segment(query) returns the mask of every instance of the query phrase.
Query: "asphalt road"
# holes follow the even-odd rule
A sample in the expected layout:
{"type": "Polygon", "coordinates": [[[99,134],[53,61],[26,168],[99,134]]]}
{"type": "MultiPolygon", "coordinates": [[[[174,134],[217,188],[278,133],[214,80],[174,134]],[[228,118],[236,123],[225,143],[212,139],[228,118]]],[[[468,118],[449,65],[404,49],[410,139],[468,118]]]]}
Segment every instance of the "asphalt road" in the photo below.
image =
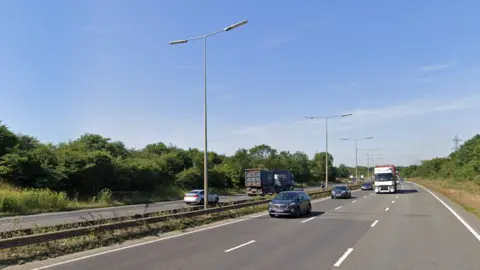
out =
{"type": "MultiPolygon", "coordinates": [[[[249,218],[239,219],[205,227],[184,233],[179,233],[143,241],[105,249],[90,251],[7,269],[49,269],[54,270],[85,269],[124,270],[130,269],[193,270],[230,270],[271,269],[280,270],[303,269],[363,269],[378,270],[401,269],[473,270],[480,269],[480,237],[469,231],[446,207],[427,191],[410,183],[403,183],[402,190],[411,190],[398,194],[374,194],[369,191],[354,192],[352,199],[340,200],[324,199],[313,204],[313,214],[299,218],[271,218],[266,214],[258,214],[249,218]]],[[[438,195],[457,215],[474,228],[480,228],[480,219],[471,215],[442,196],[438,195]]]]}
{"type": "MultiPolygon", "coordinates": [[[[189,207],[181,200],[176,201],[160,202],[156,203],[112,207],[80,210],[74,211],[48,213],[33,215],[0,218],[0,232],[18,229],[34,228],[36,226],[49,226],[62,224],[73,223],[89,220],[127,216],[156,212],[187,208],[189,207]]],[[[233,195],[231,196],[220,196],[220,202],[238,201],[251,199],[253,198],[245,195],[233,195]]],[[[318,189],[321,187],[307,187],[303,190],[311,190],[318,189]]]]}

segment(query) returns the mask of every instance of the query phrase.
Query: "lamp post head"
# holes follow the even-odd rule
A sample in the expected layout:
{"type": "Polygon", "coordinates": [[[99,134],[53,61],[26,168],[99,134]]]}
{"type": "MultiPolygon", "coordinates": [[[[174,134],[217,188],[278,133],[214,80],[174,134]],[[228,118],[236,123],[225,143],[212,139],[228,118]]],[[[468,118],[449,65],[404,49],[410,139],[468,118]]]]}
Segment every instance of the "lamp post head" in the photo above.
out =
{"type": "Polygon", "coordinates": [[[234,29],[244,25],[248,23],[248,20],[244,20],[244,21],[239,22],[235,24],[229,26],[225,28],[224,27],[224,31],[230,31],[234,29]]]}
{"type": "Polygon", "coordinates": [[[177,40],[173,41],[170,41],[169,43],[170,45],[174,45],[186,43],[189,41],[187,40],[177,40]]]}

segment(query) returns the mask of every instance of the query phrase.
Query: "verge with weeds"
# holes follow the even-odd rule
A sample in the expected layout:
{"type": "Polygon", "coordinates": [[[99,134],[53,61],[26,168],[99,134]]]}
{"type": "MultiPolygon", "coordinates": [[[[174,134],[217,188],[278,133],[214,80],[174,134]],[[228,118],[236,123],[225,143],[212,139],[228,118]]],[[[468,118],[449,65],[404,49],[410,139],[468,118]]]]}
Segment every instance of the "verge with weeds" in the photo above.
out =
{"type": "MultiPolygon", "coordinates": [[[[48,242],[20,247],[5,249],[0,252],[0,267],[17,264],[22,264],[29,261],[47,259],[82,251],[119,243],[148,236],[159,236],[164,233],[175,231],[181,231],[185,229],[207,224],[226,219],[238,217],[267,210],[267,204],[261,205],[226,211],[218,213],[190,218],[174,219],[170,219],[164,222],[148,224],[139,222],[138,226],[125,229],[111,231],[101,230],[92,230],[90,234],[82,236],[48,242]]],[[[40,231],[45,232],[40,227],[40,231]]]]}
{"type": "MultiPolygon", "coordinates": [[[[102,247],[148,236],[159,236],[164,233],[175,231],[181,231],[185,229],[208,224],[218,221],[261,212],[267,210],[267,203],[260,205],[231,210],[218,213],[189,218],[175,219],[170,219],[165,222],[146,224],[139,221],[138,226],[125,229],[111,231],[101,230],[93,230],[90,234],[82,236],[19,247],[5,249],[0,252],[0,267],[24,263],[35,260],[41,260],[51,258],[82,251],[102,247]]],[[[325,193],[310,195],[311,200],[325,197],[325,193]]],[[[37,228],[35,233],[43,233],[53,231],[42,228],[37,228]]],[[[21,236],[19,235],[11,235],[7,238],[21,236]]],[[[257,198],[259,199],[270,199],[271,197],[257,198]]],[[[166,212],[164,213],[159,213],[159,215],[170,214],[166,212]]]]}
{"type": "MultiPolygon", "coordinates": [[[[187,191],[182,189],[172,187],[168,188],[160,188],[156,191],[150,194],[134,192],[119,192],[114,194],[108,189],[101,190],[97,195],[87,199],[81,200],[77,198],[69,198],[65,192],[58,192],[48,189],[30,188],[22,189],[3,184],[0,184],[0,216],[5,216],[26,215],[51,212],[70,211],[74,210],[89,209],[136,204],[151,203],[163,201],[177,200],[182,198],[187,191]]],[[[216,189],[214,192],[220,195],[230,195],[237,194],[242,190],[236,189],[216,189]]]]}
{"type": "Polygon", "coordinates": [[[461,206],[466,210],[480,217],[480,185],[479,185],[472,181],[456,181],[452,179],[440,179],[430,180],[418,178],[412,178],[407,180],[423,185],[428,188],[442,194],[461,206]]]}
{"type": "Polygon", "coordinates": [[[75,198],[72,199],[67,196],[65,192],[58,192],[47,189],[29,188],[21,189],[5,185],[0,185],[0,216],[22,215],[49,212],[76,210],[90,208],[108,207],[109,206],[123,205],[124,204],[112,200],[112,194],[110,190],[106,189],[99,192],[98,195],[86,200],[82,201],[75,198]]]}

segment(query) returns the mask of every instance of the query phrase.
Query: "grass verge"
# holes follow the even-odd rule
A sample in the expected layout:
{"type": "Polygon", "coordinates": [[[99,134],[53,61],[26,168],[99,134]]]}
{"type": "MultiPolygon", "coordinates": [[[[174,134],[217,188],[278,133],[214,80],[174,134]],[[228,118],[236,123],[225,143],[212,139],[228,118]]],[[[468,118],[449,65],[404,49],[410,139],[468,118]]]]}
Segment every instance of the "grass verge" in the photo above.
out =
{"type": "Polygon", "coordinates": [[[71,238],[14,248],[4,249],[0,254],[0,268],[11,265],[20,264],[35,260],[41,260],[51,258],[82,251],[119,243],[148,236],[158,236],[164,233],[175,231],[182,231],[186,229],[223,220],[260,212],[266,210],[267,205],[262,205],[249,207],[208,215],[191,218],[179,219],[171,219],[165,222],[149,224],[143,224],[139,222],[138,226],[126,229],[111,231],[96,230],[85,236],[71,238]]]}
{"type": "MultiPolygon", "coordinates": [[[[107,189],[101,190],[97,195],[87,199],[81,200],[77,198],[69,198],[65,192],[57,192],[47,189],[28,188],[22,189],[14,187],[4,184],[0,184],[0,217],[23,215],[29,215],[43,213],[68,211],[127,205],[150,203],[183,199],[184,194],[189,191],[176,187],[158,187],[153,193],[131,192],[121,192],[113,193],[107,189]]],[[[221,195],[226,195],[245,194],[245,189],[223,188],[221,189],[215,188],[211,192],[221,195]]],[[[303,186],[308,188],[308,185],[303,186]]]]}
{"type": "Polygon", "coordinates": [[[480,217],[480,185],[472,181],[456,181],[452,179],[439,179],[431,180],[415,178],[407,180],[423,185],[428,188],[442,194],[458,204],[468,211],[480,217]]]}
{"type": "MultiPolygon", "coordinates": [[[[126,229],[111,231],[93,230],[90,234],[83,236],[47,242],[15,248],[5,249],[0,252],[0,268],[12,265],[23,264],[30,261],[47,259],[82,251],[119,243],[148,236],[158,236],[164,233],[174,231],[182,231],[188,228],[204,225],[218,221],[228,219],[235,218],[264,211],[267,209],[267,203],[262,205],[254,206],[231,210],[215,214],[206,215],[192,218],[178,219],[171,219],[165,222],[148,224],[143,224],[139,222],[138,226],[126,229]]],[[[311,195],[311,200],[325,197],[324,193],[316,195],[311,195]]],[[[54,230],[47,230],[43,228],[37,228],[35,233],[43,233],[54,230]]],[[[21,236],[19,235],[11,235],[7,237],[21,236]]],[[[160,215],[169,213],[160,213],[160,215]]]]}
{"type": "MultiPolygon", "coordinates": [[[[186,191],[175,187],[160,187],[151,194],[136,192],[121,192],[114,194],[108,189],[100,191],[96,196],[83,200],[76,198],[70,198],[63,192],[57,192],[47,189],[40,189],[32,188],[22,189],[3,184],[0,184],[0,217],[5,216],[28,215],[42,213],[68,211],[127,205],[149,203],[182,199],[186,191]]],[[[213,191],[220,195],[230,195],[237,194],[242,191],[238,189],[217,189],[213,191]]]]}

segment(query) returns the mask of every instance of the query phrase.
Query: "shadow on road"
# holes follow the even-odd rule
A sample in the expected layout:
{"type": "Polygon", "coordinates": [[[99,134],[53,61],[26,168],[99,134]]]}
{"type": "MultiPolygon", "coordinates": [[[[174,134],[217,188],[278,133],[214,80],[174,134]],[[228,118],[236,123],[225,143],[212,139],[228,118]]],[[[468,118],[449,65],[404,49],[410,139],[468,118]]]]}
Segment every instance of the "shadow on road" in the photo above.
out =
{"type": "Polygon", "coordinates": [[[309,215],[305,214],[297,218],[296,218],[292,216],[284,216],[280,215],[275,217],[278,218],[290,218],[297,219],[301,220],[306,219],[313,217],[321,216],[321,215],[325,214],[325,212],[319,211],[312,211],[309,215]]]}
{"type": "Polygon", "coordinates": [[[336,200],[354,200],[359,198],[357,196],[353,196],[350,198],[342,198],[338,197],[334,199],[336,200]]]}
{"type": "Polygon", "coordinates": [[[306,215],[299,217],[305,219],[307,218],[320,216],[326,213],[322,211],[313,211],[308,215],[306,215]]]}
{"type": "Polygon", "coordinates": [[[419,191],[415,189],[406,189],[404,190],[397,190],[398,195],[399,194],[402,194],[415,193],[419,191]]]}

